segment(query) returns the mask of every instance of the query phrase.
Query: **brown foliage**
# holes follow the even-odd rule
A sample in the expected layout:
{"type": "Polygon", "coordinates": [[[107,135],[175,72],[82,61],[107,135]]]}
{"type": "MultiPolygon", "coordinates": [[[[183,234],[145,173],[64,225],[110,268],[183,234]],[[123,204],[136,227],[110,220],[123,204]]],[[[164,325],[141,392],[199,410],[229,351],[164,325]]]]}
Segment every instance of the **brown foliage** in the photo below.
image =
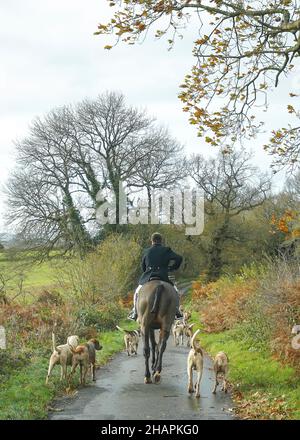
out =
{"type": "Polygon", "coordinates": [[[194,306],[200,313],[201,320],[207,332],[219,332],[231,329],[237,325],[242,323],[248,336],[259,342],[266,343],[275,357],[283,362],[293,366],[296,370],[300,372],[300,351],[293,348],[291,343],[292,339],[291,329],[295,323],[300,323],[300,281],[298,275],[293,273],[293,269],[284,263],[277,265],[271,266],[270,270],[264,275],[248,277],[238,276],[233,278],[225,277],[216,282],[205,285],[194,281],[192,298],[194,306]]]}
{"type": "Polygon", "coordinates": [[[268,307],[268,313],[271,317],[273,324],[272,339],[270,342],[271,349],[275,357],[292,365],[300,372],[300,350],[296,350],[292,347],[291,342],[293,336],[291,334],[291,329],[294,323],[300,322],[300,281],[288,284],[282,284],[282,289],[279,296],[279,300],[277,304],[273,304],[268,307]]]}
{"type": "Polygon", "coordinates": [[[57,323],[56,330],[57,340],[65,340],[71,334],[76,333],[77,327],[74,317],[74,312],[67,306],[48,305],[42,302],[39,302],[35,304],[24,306],[13,304],[1,306],[0,311],[0,325],[4,325],[7,331],[8,346],[13,343],[15,347],[27,346],[33,344],[40,344],[41,342],[47,346],[51,346],[51,332],[53,331],[55,323],[57,323]]]}
{"type": "Polygon", "coordinates": [[[261,392],[253,392],[246,400],[240,392],[234,392],[234,401],[239,404],[235,409],[235,413],[239,418],[255,420],[255,419],[264,420],[285,420],[289,418],[291,412],[288,408],[284,396],[279,397],[275,398],[270,394],[265,393],[261,392]]]}
{"type": "Polygon", "coordinates": [[[245,306],[248,296],[255,291],[256,285],[255,281],[240,282],[226,281],[220,280],[220,281],[209,283],[206,285],[199,285],[195,282],[196,290],[193,289],[193,302],[197,304],[201,312],[201,320],[208,332],[219,332],[230,329],[236,324],[245,318],[245,306]]]}

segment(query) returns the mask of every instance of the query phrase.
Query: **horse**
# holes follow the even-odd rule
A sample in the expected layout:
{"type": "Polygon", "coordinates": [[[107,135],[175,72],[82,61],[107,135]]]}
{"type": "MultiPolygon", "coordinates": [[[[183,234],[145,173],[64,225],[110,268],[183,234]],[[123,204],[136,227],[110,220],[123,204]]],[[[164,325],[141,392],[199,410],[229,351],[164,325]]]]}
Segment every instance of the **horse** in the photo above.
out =
{"type": "Polygon", "coordinates": [[[160,280],[155,278],[144,284],[139,293],[137,308],[138,316],[137,320],[140,325],[143,342],[143,353],[145,360],[145,375],[144,382],[147,384],[152,383],[149,366],[150,350],[151,343],[152,361],[152,370],[154,382],[156,383],[160,382],[163,354],[165,350],[170,333],[171,327],[175,318],[177,299],[176,297],[177,293],[172,284],[160,280]],[[156,343],[154,331],[160,329],[158,345],[156,343]]]}

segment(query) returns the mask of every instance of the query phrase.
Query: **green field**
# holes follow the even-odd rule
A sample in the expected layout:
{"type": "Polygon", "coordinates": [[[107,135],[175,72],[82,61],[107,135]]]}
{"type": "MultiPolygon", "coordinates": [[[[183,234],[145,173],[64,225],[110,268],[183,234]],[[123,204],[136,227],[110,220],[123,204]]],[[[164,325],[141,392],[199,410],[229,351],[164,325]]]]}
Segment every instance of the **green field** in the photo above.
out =
{"type": "Polygon", "coordinates": [[[9,253],[2,252],[0,255],[0,278],[5,280],[5,289],[8,297],[13,296],[19,291],[20,282],[22,286],[23,293],[22,298],[27,298],[27,301],[31,301],[34,294],[43,290],[60,287],[60,283],[63,279],[63,274],[62,269],[66,261],[69,261],[69,258],[52,255],[51,259],[43,262],[39,262],[34,259],[34,255],[24,252],[18,253],[18,258],[14,259],[9,253]]]}

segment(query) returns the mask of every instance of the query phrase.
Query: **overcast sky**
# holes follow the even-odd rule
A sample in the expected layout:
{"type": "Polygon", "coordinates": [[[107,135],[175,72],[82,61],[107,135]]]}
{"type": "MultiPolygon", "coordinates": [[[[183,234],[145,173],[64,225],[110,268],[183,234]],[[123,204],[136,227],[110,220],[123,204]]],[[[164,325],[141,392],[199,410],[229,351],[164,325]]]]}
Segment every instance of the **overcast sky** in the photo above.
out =
{"type": "MultiPolygon", "coordinates": [[[[197,136],[195,128],[187,123],[188,116],[181,109],[181,104],[177,97],[179,86],[193,62],[191,51],[192,43],[197,37],[196,26],[191,25],[183,40],[179,40],[172,51],[167,51],[167,42],[157,41],[150,35],[144,44],[133,46],[121,45],[108,52],[102,48],[109,41],[93,35],[98,23],[108,17],[109,9],[105,0],[10,0],[1,4],[0,19],[0,54],[1,58],[0,79],[1,98],[0,115],[0,184],[4,184],[14,164],[14,151],[13,140],[25,135],[31,120],[36,116],[44,114],[54,107],[69,103],[75,103],[86,97],[92,97],[107,90],[116,90],[124,93],[129,104],[144,107],[162,123],[167,126],[172,134],[190,151],[206,153],[210,151],[197,136]]],[[[267,118],[267,125],[278,126],[287,114],[282,104],[286,99],[288,91],[285,83],[274,96],[267,118]]],[[[255,152],[255,162],[263,169],[268,169],[270,160],[262,149],[264,135],[248,144],[255,152]]],[[[298,70],[288,83],[296,88],[300,86],[297,81],[300,76],[298,70]]],[[[2,195],[0,193],[0,232],[4,208],[2,195]]]]}

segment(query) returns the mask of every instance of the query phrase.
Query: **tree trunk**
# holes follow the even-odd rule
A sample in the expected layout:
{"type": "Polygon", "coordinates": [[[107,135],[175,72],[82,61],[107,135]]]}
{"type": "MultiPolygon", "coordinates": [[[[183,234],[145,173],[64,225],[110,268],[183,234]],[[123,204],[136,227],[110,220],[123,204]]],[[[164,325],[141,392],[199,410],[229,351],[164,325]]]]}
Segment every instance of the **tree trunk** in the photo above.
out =
{"type": "Polygon", "coordinates": [[[79,250],[80,256],[83,256],[86,252],[91,246],[92,242],[91,238],[89,234],[82,223],[82,219],[80,214],[74,205],[72,197],[68,189],[64,189],[64,202],[67,209],[68,217],[67,221],[68,223],[66,229],[71,234],[70,238],[74,245],[79,250]]]}
{"type": "Polygon", "coordinates": [[[220,277],[223,266],[222,253],[223,253],[224,245],[227,239],[227,235],[229,227],[229,217],[227,214],[221,227],[217,229],[213,235],[209,249],[209,260],[207,278],[207,282],[216,281],[220,277]]]}
{"type": "Polygon", "coordinates": [[[151,193],[151,189],[148,185],[147,187],[147,191],[148,203],[148,225],[151,225],[151,216],[152,204],[151,193]]]}

